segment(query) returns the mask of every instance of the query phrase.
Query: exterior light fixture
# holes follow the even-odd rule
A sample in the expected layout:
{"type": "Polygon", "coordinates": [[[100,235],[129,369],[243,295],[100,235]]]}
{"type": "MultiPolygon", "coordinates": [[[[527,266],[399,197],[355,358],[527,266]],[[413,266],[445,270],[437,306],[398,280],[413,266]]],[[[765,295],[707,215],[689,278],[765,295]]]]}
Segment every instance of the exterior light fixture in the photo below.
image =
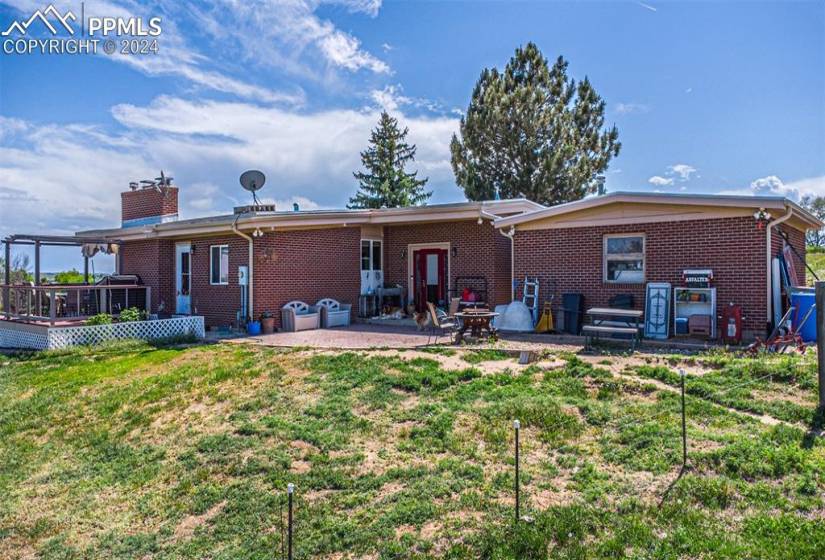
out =
{"type": "Polygon", "coordinates": [[[407,250],[405,247],[401,252],[401,256],[402,260],[407,258],[407,250]]]}
{"type": "Polygon", "coordinates": [[[453,258],[456,258],[458,255],[458,248],[454,246],[453,246],[451,250],[451,254],[453,258]]]}
{"type": "Polygon", "coordinates": [[[477,224],[480,225],[482,225],[483,224],[483,220],[481,216],[479,216],[477,220],[477,224]]]}
{"type": "Polygon", "coordinates": [[[765,225],[772,217],[770,213],[765,210],[765,208],[760,208],[753,214],[755,221],[756,219],[758,229],[763,229],[765,225]]]}

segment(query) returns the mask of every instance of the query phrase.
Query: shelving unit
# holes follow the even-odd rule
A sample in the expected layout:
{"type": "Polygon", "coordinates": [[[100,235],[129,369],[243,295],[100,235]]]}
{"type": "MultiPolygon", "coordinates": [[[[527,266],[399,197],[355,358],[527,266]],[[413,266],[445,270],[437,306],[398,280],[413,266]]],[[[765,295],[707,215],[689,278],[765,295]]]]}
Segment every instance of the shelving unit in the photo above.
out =
{"type": "MultiPolygon", "coordinates": [[[[674,334],[678,333],[677,326],[677,318],[688,318],[693,315],[705,315],[710,317],[710,338],[713,339],[717,337],[716,293],[716,289],[712,287],[674,287],[674,334]],[[700,301],[691,301],[698,297],[700,301]]],[[[679,334],[679,336],[689,336],[686,334],[679,334]]]]}

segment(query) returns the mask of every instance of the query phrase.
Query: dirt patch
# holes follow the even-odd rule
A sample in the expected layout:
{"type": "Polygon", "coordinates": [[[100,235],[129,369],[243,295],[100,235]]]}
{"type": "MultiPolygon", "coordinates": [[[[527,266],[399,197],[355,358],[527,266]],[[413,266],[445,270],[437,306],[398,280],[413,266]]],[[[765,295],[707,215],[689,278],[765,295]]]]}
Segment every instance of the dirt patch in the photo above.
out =
{"type": "Polygon", "coordinates": [[[409,525],[400,525],[395,528],[395,539],[399,539],[405,535],[410,534],[415,534],[416,530],[415,526],[409,525]]]}
{"type": "Polygon", "coordinates": [[[192,537],[196,529],[206,524],[219,514],[226,505],[226,501],[222,501],[212,507],[201,515],[191,515],[184,518],[175,529],[174,536],[175,541],[187,540],[192,537]]]}
{"type": "Polygon", "coordinates": [[[380,500],[382,500],[397,493],[401,491],[405,488],[405,485],[397,481],[393,481],[388,483],[384,485],[378,493],[377,498],[380,500]]]}
{"type": "Polygon", "coordinates": [[[295,474],[304,474],[310,471],[312,467],[308,461],[300,460],[295,460],[291,462],[289,472],[295,474]]]}

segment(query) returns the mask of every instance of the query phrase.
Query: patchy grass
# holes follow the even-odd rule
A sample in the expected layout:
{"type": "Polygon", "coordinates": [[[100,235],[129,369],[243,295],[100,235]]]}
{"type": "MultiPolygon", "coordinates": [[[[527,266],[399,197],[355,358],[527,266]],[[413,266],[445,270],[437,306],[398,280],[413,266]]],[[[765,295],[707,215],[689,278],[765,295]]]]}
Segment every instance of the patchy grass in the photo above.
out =
{"type": "MultiPolygon", "coordinates": [[[[808,425],[814,423],[816,406],[817,368],[816,357],[812,353],[762,356],[758,358],[740,357],[725,353],[716,352],[700,358],[694,362],[708,369],[699,373],[687,374],[686,379],[686,393],[732,408],[748,412],[768,415],[783,421],[808,425]]],[[[630,368],[629,372],[644,378],[655,379],[676,387],[681,383],[677,370],[663,366],[643,365],[630,368]]]]}
{"type": "Polygon", "coordinates": [[[800,422],[813,418],[812,358],[747,359],[719,353],[692,360],[687,409],[691,469],[681,478],[680,399],[645,379],[678,385],[678,373],[651,363],[614,376],[610,360],[595,365],[572,354],[561,354],[558,368],[475,369],[475,363],[510,358],[497,351],[463,352],[467,368],[445,369],[441,360],[456,364],[455,353],[430,355],[378,352],[289,352],[232,344],[155,348],[135,342],[99,348],[1,358],[0,392],[0,558],[258,559],[275,557],[280,548],[286,483],[296,483],[296,558],[743,558],[820,558],[825,546],[825,443],[792,426],[767,427],[727,408],[755,411],[800,422]],[[522,504],[534,523],[513,526],[513,419],[522,422],[522,504]]]}

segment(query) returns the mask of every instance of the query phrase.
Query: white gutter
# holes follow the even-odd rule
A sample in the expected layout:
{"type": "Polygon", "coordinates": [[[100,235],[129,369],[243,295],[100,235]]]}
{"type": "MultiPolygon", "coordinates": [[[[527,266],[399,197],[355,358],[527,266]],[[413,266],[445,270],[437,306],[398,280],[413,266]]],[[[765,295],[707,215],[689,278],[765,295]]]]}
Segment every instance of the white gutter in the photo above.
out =
{"type": "MultiPolygon", "coordinates": [[[[511,288],[511,303],[515,298],[514,269],[515,254],[514,247],[514,241],[515,227],[511,227],[506,234],[501,228],[496,228],[499,233],[510,240],[511,250],[510,284],[511,288]]],[[[491,222],[491,226],[495,227],[495,221],[498,217],[481,209],[479,216],[479,218],[488,218],[491,222]]]]}
{"type": "MultiPolygon", "coordinates": [[[[234,233],[248,241],[248,280],[247,284],[248,296],[248,319],[254,320],[254,264],[254,246],[252,237],[239,231],[237,227],[237,222],[242,214],[238,214],[232,224],[232,230],[234,233]]],[[[246,320],[247,318],[242,318],[246,320]]]]}
{"type": "Polygon", "coordinates": [[[776,226],[788,220],[793,214],[793,208],[785,204],[786,213],[781,217],[769,223],[766,228],[766,271],[767,275],[766,284],[766,294],[767,298],[766,311],[766,315],[767,323],[770,324],[773,320],[773,314],[772,305],[773,301],[772,294],[772,229],[776,226]]]}

